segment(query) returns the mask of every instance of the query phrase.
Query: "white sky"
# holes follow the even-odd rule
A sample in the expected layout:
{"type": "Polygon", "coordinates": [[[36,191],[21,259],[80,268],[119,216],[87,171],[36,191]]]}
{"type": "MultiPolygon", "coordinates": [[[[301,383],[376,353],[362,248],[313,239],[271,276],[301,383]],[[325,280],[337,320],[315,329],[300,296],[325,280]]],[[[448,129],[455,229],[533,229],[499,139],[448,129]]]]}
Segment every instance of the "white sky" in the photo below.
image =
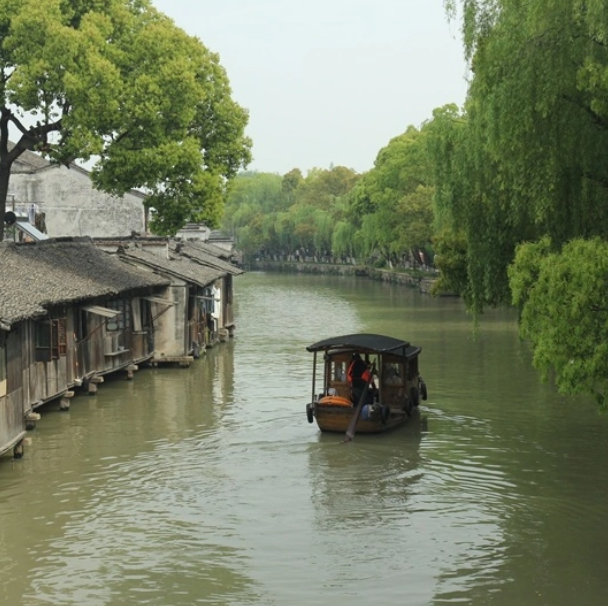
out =
{"type": "Polygon", "coordinates": [[[306,173],[309,169],[343,165],[362,173],[372,167],[378,151],[412,124],[418,127],[432,116],[432,110],[448,103],[463,104],[466,92],[466,71],[458,23],[448,23],[441,0],[308,0],[302,3],[291,0],[153,0],[153,4],[190,34],[199,37],[208,49],[218,53],[231,83],[234,99],[251,113],[247,133],[253,140],[253,161],[249,169],[283,174],[296,167],[306,173]]]}

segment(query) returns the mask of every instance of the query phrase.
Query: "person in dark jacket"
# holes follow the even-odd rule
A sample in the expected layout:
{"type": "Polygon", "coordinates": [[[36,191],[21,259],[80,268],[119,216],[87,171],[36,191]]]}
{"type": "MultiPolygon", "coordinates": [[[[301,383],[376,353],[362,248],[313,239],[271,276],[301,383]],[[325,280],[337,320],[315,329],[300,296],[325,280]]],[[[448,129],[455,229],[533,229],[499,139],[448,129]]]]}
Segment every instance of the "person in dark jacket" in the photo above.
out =
{"type": "MultiPolygon", "coordinates": [[[[368,388],[368,384],[373,384],[371,373],[369,366],[361,357],[359,353],[353,353],[352,360],[347,372],[347,378],[351,388],[351,398],[354,405],[357,405],[364,391],[368,388]]],[[[373,400],[374,389],[373,388],[368,391],[368,395],[371,395],[371,399],[373,400]]]]}

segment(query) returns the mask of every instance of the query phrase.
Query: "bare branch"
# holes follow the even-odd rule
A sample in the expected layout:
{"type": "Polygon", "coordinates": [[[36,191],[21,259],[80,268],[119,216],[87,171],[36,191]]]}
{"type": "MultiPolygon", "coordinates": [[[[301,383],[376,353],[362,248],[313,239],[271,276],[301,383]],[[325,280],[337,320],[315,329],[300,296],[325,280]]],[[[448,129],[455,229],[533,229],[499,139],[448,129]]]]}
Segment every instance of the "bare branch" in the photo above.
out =
{"type": "Polygon", "coordinates": [[[5,106],[0,111],[0,164],[10,167],[15,160],[27,150],[41,150],[48,151],[47,146],[47,136],[50,132],[59,131],[61,128],[61,120],[51,123],[44,124],[38,123],[34,127],[27,128],[21,121],[9,108],[5,106]],[[21,136],[12,149],[8,150],[9,132],[9,124],[11,123],[21,132],[21,136]]]}

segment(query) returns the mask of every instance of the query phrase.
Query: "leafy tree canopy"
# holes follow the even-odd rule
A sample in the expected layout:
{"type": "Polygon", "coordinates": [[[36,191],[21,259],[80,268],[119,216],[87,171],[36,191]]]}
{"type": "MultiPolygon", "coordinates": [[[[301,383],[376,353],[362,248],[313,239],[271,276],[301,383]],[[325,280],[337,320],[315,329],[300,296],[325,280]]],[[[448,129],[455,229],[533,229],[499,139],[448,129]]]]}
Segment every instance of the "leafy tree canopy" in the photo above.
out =
{"type": "MultiPolygon", "coordinates": [[[[346,196],[360,176],[350,169],[339,166],[328,169],[312,169],[305,177],[297,167],[283,176],[267,173],[239,173],[231,186],[221,228],[236,235],[241,250],[247,255],[262,253],[285,255],[294,254],[296,250],[308,250],[309,254],[330,254],[333,247],[334,230],[338,222],[343,221],[347,213],[346,196]],[[241,236],[244,232],[247,236],[247,248],[241,236]],[[254,217],[261,219],[253,222],[254,217]]],[[[349,246],[345,243],[340,249],[342,254],[349,246]]]]}
{"type": "Polygon", "coordinates": [[[438,205],[454,220],[454,230],[465,233],[472,308],[478,313],[485,306],[510,302],[507,268],[512,261],[517,244],[548,236],[557,248],[574,238],[608,237],[608,166],[603,160],[608,144],[608,52],[604,37],[608,20],[604,1],[561,0],[521,2],[517,0],[464,0],[447,2],[451,10],[462,7],[465,50],[472,69],[464,126],[454,117],[451,128],[443,131],[444,151],[451,142],[456,144],[449,164],[443,154],[442,179],[436,182],[438,205]]]}
{"type": "Polygon", "coordinates": [[[438,206],[444,225],[440,258],[445,261],[447,283],[460,286],[474,312],[480,312],[484,306],[513,302],[520,310],[522,336],[532,341],[535,365],[565,393],[592,393],[602,406],[606,406],[607,318],[604,302],[606,287],[608,242],[608,166],[605,161],[608,145],[608,13],[605,0],[460,0],[447,1],[449,11],[462,7],[465,52],[472,69],[464,123],[453,116],[438,130],[435,150],[442,177],[436,182],[438,206]],[[451,159],[445,153],[451,147],[451,159]]]}
{"type": "Polygon", "coordinates": [[[608,309],[605,294],[608,290],[608,242],[597,237],[589,239],[574,239],[556,253],[549,239],[545,238],[535,243],[522,244],[518,249],[515,261],[509,272],[513,293],[513,301],[521,310],[521,334],[534,345],[534,363],[546,379],[552,374],[560,391],[567,394],[593,394],[600,406],[605,407],[608,394],[608,309]]]}
{"type": "Polygon", "coordinates": [[[412,250],[430,247],[433,224],[433,199],[432,174],[424,131],[411,126],[403,134],[394,138],[378,153],[373,167],[357,184],[350,199],[353,219],[361,224],[361,236],[365,246],[364,251],[369,256],[376,250],[387,262],[400,258],[412,250]]]}
{"type": "Polygon", "coordinates": [[[330,209],[338,197],[344,195],[350,191],[358,180],[359,176],[354,170],[341,166],[336,166],[328,170],[324,169],[315,168],[309,171],[305,177],[299,181],[295,195],[295,199],[298,203],[328,210],[330,209]]]}
{"type": "Polygon", "coordinates": [[[251,142],[244,134],[248,113],[232,100],[229,82],[216,54],[210,52],[199,39],[189,36],[146,0],[0,0],[0,231],[2,227],[11,165],[25,150],[37,150],[56,162],[97,159],[91,175],[96,186],[118,196],[133,188],[141,188],[150,193],[148,204],[154,208],[153,226],[158,233],[173,233],[188,220],[216,224],[221,216],[222,202],[227,180],[249,162],[251,142]],[[17,135],[14,147],[9,146],[9,136],[17,135]]]}

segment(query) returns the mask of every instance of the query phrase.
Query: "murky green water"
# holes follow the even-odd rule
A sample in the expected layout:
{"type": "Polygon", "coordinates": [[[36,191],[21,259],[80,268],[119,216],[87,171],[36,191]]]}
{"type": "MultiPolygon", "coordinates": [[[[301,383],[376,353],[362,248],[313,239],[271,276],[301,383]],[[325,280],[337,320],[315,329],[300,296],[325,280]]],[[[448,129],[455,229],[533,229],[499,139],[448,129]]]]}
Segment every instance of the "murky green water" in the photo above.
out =
{"type": "Polygon", "coordinates": [[[236,280],[237,333],[236,340],[213,350],[189,369],[144,369],[132,381],[106,381],[95,396],[74,398],[70,412],[45,411],[22,460],[0,459],[0,603],[26,606],[237,605],[425,606],[442,604],[581,606],[607,603],[605,568],[608,557],[608,419],[589,402],[563,399],[537,380],[526,348],[518,339],[512,313],[488,313],[476,335],[458,299],[433,299],[404,288],[360,281],[248,273],[236,280]],[[406,338],[423,347],[421,367],[430,395],[410,425],[386,436],[357,436],[353,444],[342,444],[337,436],[322,435],[307,422],[304,407],[310,395],[308,343],[335,334],[362,331],[378,332],[406,338]]]}

